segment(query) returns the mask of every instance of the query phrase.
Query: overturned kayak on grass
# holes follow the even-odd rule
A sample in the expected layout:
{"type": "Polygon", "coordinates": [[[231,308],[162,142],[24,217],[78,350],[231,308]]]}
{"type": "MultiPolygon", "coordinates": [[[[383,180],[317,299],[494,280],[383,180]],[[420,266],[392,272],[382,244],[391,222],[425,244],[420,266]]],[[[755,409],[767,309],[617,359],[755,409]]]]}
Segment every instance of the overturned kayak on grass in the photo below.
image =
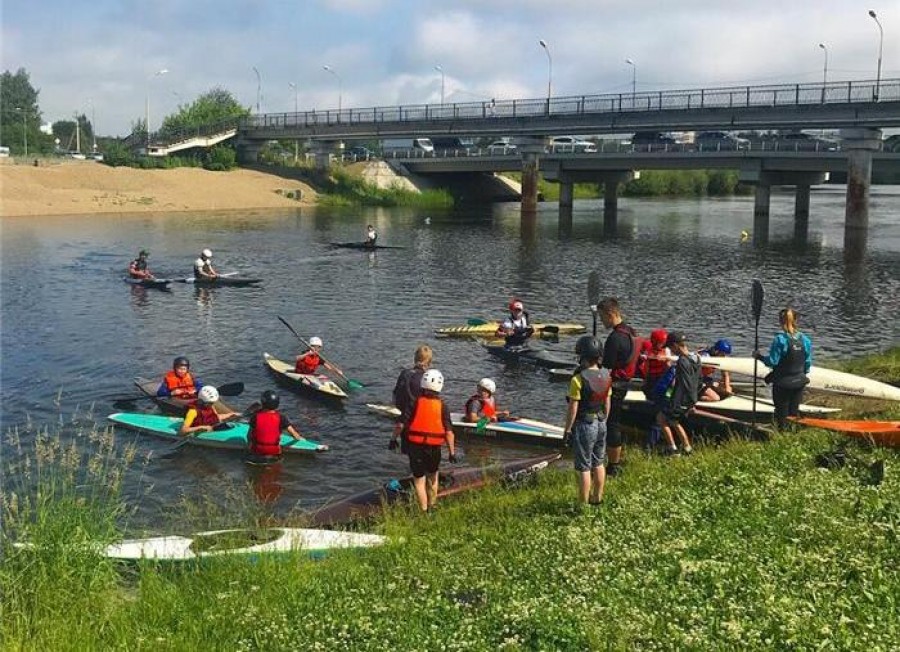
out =
{"type": "Polygon", "coordinates": [[[836,431],[855,437],[869,439],[881,445],[900,447],[900,421],[856,420],[835,420],[801,417],[793,420],[805,426],[836,431]]]}

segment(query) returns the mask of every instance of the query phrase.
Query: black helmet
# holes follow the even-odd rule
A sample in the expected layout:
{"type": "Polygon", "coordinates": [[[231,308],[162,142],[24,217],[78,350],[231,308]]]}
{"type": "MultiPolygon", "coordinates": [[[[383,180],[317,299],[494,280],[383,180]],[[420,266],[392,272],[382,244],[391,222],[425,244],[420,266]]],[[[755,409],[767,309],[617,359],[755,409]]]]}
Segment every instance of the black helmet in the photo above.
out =
{"type": "Polygon", "coordinates": [[[190,369],[190,363],[187,357],[179,356],[174,359],[173,364],[173,369],[179,366],[186,366],[190,369]]]}
{"type": "Polygon", "coordinates": [[[280,399],[277,393],[272,390],[266,390],[261,394],[260,401],[262,408],[272,410],[277,409],[280,403],[280,399]]]}
{"type": "Polygon", "coordinates": [[[580,358],[595,359],[599,359],[601,356],[601,350],[598,342],[592,335],[584,335],[577,340],[575,348],[575,352],[580,358]]]}

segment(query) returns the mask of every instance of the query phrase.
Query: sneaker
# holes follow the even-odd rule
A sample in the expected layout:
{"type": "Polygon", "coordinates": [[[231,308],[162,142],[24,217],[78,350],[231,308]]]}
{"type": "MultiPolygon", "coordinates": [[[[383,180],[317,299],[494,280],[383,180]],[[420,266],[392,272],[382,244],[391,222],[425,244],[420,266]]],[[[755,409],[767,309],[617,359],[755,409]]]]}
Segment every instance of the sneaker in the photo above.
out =
{"type": "Polygon", "coordinates": [[[682,450],[682,454],[686,456],[688,456],[692,455],[694,451],[692,447],[688,446],[689,447],[684,447],[682,450]]]}
{"type": "Polygon", "coordinates": [[[667,448],[663,453],[663,457],[678,457],[682,455],[677,448],[667,448]]]}
{"type": "Polygon", "coordinates": [[[621,463],[609,463],[606,468],[606,476],[617,476],[621,475],[623,471],[621,463]]]}

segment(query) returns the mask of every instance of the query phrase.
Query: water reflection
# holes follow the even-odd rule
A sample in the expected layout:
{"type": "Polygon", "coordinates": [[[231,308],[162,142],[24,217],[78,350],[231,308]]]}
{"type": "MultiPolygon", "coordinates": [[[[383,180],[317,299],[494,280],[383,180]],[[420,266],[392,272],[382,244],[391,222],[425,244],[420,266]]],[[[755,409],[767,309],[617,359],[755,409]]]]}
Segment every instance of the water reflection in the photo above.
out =
{"type": "Polygon", "coordinates": [[[273,507],[284,491],[281,479],[284,471],[282,460],[274,463],[261,465],[246,463],[247,476],[255,496],[260,502],[273,507]]]}

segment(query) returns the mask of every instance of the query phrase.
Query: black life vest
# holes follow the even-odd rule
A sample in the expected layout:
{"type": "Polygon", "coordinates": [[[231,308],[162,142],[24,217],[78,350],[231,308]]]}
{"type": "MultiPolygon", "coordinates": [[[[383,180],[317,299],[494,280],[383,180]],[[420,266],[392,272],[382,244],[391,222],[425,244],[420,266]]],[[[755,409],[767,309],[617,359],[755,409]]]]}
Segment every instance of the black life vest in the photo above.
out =
{"type": "Polygon", "coordinates": [[[670,399],[670,403],[673,409],[687,411],[696,404],[700,389],[700,372],[701,362],[699,354],[693,353],[686,355],[680,355],[676,363],[675,379],[670,399]]]}
{"type": "Polygon", "coordinates": [[[786,354],[772,372],[772,381],[774,385],[787,389],[798,389],[804,387],[809,381],[805,373],[805,364],[806,354],[802,339],[799,334],[788,337],[788,350],[786,354]]]}

